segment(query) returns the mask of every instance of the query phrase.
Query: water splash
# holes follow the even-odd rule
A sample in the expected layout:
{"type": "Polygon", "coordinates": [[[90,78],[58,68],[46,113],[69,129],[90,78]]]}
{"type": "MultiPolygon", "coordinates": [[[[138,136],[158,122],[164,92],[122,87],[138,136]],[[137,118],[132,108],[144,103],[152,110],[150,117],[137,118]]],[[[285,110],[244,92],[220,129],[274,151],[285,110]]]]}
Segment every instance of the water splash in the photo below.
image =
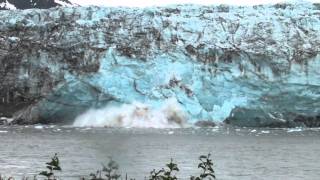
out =
{"type": "Polygon", "coordinates": [[[137,102],[130,104],[125,104],[119,107],[112,107],[108,106],[104,108],[100,109],[91,109],[77,117],[73,125],[77,127],[119,127],[152,128],[178,128],[187,126],[186,115],[175,99],[169,99],[163,103],[163,105],[159,108],[154,108],[150,105],[137,102]]]}

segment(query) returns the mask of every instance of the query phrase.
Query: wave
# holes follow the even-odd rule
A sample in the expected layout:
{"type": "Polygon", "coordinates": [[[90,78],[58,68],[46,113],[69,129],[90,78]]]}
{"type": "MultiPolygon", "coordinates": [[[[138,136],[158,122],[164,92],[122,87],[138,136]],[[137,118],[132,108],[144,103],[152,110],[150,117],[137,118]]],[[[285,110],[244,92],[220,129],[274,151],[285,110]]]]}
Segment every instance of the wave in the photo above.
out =
{"type": "Polygon", "coordinates": [[[138,102],[134,102],[131,104],[125,104],[121,106],[117,107],[113,107],[107,106],[103,108],[99,109],[91,109],[80,115],[76,118],[73,125],[77,127],[109,127],[148,128],[179,128],[188,126],[186,113],[182,109],[178,103],[177,100],[172,98],[165,101],[160,108],[155,108],[147,104],[142,103],[138,102]]]}

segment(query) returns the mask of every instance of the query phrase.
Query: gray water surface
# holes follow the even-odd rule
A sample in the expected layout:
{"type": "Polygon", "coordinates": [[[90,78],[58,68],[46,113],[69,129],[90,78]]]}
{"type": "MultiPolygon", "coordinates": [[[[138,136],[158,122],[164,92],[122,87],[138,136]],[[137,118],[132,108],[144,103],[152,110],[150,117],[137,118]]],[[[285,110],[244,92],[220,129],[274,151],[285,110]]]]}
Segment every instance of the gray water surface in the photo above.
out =
{"type": "Polygon", "coordinates": [[[52,126],[37,126],[19,127],[0,127],[0,174],[12,175],[16,177],[29,176],[45,169],[44,165],[54,153],[58,153],[60,158],[63,171],[57,174],[62,179],[77,179],[81,176],[85,176],[101,168],[101,164],[107,164],[110,156],[118,162],[123,173],[127,173],[130,178],[144,179],[152,169],[161,169],[172,157],[178,164],[180,171],[176,176],[186,179],[197,173],[198,156],[203,154],[212,153],[215,165],[216,175],[219,180],[225,180],[270,179],[275,180],[291,179],[317,180],[320,176],[320,129],[242,129],[228,128],[206,129],[167,129],[163,130],[151,129],[122,129],[100,128],[79,128],[52,126]]]}

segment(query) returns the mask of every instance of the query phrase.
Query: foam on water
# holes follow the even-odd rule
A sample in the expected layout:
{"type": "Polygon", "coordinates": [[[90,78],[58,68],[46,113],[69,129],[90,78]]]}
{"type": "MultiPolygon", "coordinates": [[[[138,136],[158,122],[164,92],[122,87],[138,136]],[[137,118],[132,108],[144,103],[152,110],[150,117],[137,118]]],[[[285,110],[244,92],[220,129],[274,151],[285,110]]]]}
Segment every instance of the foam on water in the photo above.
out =
{"type": "Polygon", "coordinates": [[[125,104],[119,107],[112,107],[108,106],[104,108],[100,109],[91,109],[77,117],[73,125],[77,127],[122,127],[149,128],[178,128],[187,126],[186,115],[182,110],[176,100],[177,99],[170,99],[165,101],[161,107],[155,108],[147,104],[136,102],[129,104],[125,104]]]}

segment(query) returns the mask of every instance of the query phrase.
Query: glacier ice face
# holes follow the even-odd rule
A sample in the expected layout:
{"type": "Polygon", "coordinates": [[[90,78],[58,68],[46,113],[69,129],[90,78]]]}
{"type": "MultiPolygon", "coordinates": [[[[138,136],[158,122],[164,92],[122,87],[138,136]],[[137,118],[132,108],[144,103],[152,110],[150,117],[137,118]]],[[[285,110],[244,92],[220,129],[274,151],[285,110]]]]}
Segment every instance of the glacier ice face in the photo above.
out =
{"type": "Polygon", "coordinates": [[[0,11],[0,56],[1,90],[0,94],[2,113],[8,115],[13,114],[17,123],[35,123],[39,122],[70,123],[80,114],[91,108],[102,108],[107,105],[118,106],[138,101],[159,109],[167,99],[175,98],[187,115],[189,123],[199,120],[223,121],[240,126],[295,126],[305,123],[302,117],[310,118],[316,122],[319,114],[320,78],[320,37],[320,9],[317,4],[304,3],[267,6],[250,6],[246,7],[228,6],[207,6],[185,5],[139,9],[135,8],[69,7],[44,10],[0,11]]]}

